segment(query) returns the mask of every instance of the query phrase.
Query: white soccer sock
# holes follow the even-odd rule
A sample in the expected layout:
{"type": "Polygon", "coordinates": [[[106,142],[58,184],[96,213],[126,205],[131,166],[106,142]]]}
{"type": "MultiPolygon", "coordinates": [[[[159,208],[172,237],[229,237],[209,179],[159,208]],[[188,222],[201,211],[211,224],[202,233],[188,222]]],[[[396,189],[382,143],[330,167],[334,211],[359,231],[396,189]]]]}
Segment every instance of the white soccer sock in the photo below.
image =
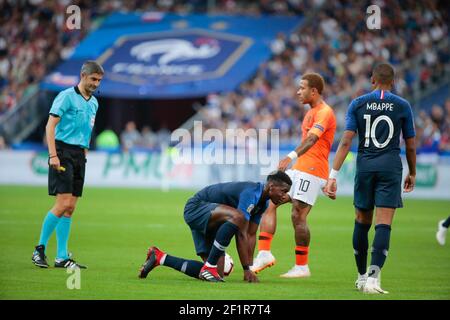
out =
{"type": "Polygon", "coordinates": [[[159,263],[161,264],[159,265],[164,265],[165,260],[167,256],[167,254],[164,254],[162,258],[161,258],[159,263]]]}
{"type": "Polygon", "coordinates": [[[206,262],[205,265],[210,268],[217,268],[217,265],[211,265],[210,263],[206,262]]]}

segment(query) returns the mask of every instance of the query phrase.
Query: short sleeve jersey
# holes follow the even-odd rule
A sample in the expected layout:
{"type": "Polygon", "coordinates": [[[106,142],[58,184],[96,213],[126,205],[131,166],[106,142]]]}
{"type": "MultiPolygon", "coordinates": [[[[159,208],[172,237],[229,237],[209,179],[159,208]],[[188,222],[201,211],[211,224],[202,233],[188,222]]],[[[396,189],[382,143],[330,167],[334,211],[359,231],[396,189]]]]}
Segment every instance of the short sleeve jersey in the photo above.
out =
{"type": "Polygon", "coordinates": [[[327,180],[328,175],[329,165],[328,157],[332,146],[336,129],[336,120],[334,112],[332,108],[323,102],[322,104],[309,110],[305,116],[302,125],[302,141],[307,137],[309,133],[312,133],[319,137],[319,140],[304,154],[299,157],[292,168],[327,180]]]}
{"type": "Polygon", "coordinates": [[[263,213],[264,213],[268,206],[269,200],[263,201],[261,198],[265,184],[256,182],[229,182],[227,183],[221,183],[208,186],[196,193],[194,197],[202,201],[227,205],[237,209],[244,215],[246,220],[259,224],[263,213]]]}
{"type": "Polygon", "coordinates": [[[353,100],[349,106],[346,117],[346,125],[345,130],[357,131],[359,139],[357,163],[357,171],[362,172],[385,171],[402,171],[402,165],[400,157],[400,136],[402,135],[404,139],[415,137],[415,133],[412,109],[408,101],[388,91],[382,90],[375,90],[372,92],[361,96],[353,100]]]}
{"type": "Polygon", "coordinates": [[[56,97],[49,112],[52,115],[60,117],[60,120],[55,129],[55,139],[66,143],[88,149],[89,148],[92,131],[95,122],[95,118],[98,108],[98,101],[93,95],[87,100],[82,96],[77,86],[76,87],[72,87],[60,92],[56,97]]]}

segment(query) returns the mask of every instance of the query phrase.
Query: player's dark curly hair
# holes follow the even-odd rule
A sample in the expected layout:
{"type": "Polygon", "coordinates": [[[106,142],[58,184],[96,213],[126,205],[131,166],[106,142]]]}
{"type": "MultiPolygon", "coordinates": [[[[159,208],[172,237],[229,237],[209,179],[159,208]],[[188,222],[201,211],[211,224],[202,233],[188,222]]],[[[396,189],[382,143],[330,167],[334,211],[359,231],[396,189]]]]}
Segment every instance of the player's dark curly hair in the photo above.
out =
{"type": "Polygon", "coordinates": [[[381,63],[377,65],[376,65],[374,69],[372,74],[376,81],[382,84],[389,84],[394,80],[395,74],[394,68],[388,63],[381,63]]]}
{"type": "Polygon", "coordinates": [[[277,182],[283,182],[289,185],[290,186],[292,185],[292,181],[288,175],[283,171],[279,170],[277,170],[272,172],[268,175],[267,180],[269,183],[270,181],[277,182]]]}

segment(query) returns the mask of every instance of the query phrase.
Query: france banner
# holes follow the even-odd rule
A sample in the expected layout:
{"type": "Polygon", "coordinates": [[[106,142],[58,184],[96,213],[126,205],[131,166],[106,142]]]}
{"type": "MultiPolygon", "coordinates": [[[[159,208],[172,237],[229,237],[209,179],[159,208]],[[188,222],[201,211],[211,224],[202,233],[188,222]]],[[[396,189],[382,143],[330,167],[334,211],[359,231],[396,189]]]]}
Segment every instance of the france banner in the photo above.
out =
{"type": "Polygon", "coordinates": [[[106,69],[100,88],[99,96],[123,98],[152,98],[157,99],[199,97],[214,93],[232,91],[255,73],[259,65],[271,57],[270,44],[280,32],[288,34],[300,25],[302,18],[297,16],[293,17],[268,16],[254,17],[240,17],[197,15],[154,14],[114,14],[107,18],[100,27],[80,43],[70,58],[45,77],[41,85],[43,89],[58,91],[78,83],[81,65],[86,60],[96,60],[106,69]]]}

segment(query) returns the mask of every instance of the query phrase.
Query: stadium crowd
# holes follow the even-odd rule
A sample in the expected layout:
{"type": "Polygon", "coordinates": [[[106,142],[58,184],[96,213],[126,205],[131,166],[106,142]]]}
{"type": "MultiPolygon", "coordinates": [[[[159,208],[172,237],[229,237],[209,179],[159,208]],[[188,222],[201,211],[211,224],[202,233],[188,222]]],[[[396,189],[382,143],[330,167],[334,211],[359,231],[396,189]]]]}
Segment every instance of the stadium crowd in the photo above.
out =
{"type": "Polygon", "coordinates": [[[209,10],[207,1],[199,0],[158,0],[148,1],[140,0],[114,1],[104,0],[98,1],[78,0],[74,1],[64,0],[53,1],[37,0],[28,0],[14,3],[10,1],[0,1],[0,116],[17,105],[20,100],[24,99],[47,73],[61,61],[69,57],[74,49],[87,33],[109,14],[115,12],[143,12],[152,11],[186,13],[199,12],[205,12],[227,14],[247,14],[251,15],[266,14],[296,14],[321,4],[323,0],[301,1],[268,1],[252,2],[240,0],[215,1],[215,6],[209,10]],[[69,30],[65,22],[69,15],[66,10],[69,5],[77,5],[81,10],[81,29],[69,30]]]}
{"type": "MultiPolygon", "coordinates": [[[[307,1],[291,0],[287,1],[271,0],[252,1],[217,0],[212,11],[207,6],[208,1],[190,0],[179,1],[173,0],[91,1],[81,0],[75,1],[61,0],[57,1],[27,0],[14,5],[7,1],[0,2],[0,100],[0,116],[17,105],[20,100],[24,99],[47,73],[62,60],[68,58],[75,47],[91,29],[110,13],[120,11],[157,11],[182,13],[205,12],[227,14],[299,14],[314,15],[313,19],[307,19],[302,29],[288,36],[281,33],[271,45],[273,58],[261,66],[254,78],[243,84],[234,92],[209,95],[206,106],[199,112],[207,128],[279,128],[281,135],[281,143],[297,144],[300,133],[301,121],[306,110],[298,104],[295,94],[301,74],[312,70],[323,75],[327,84],[325,95],[327,102],[335,108],[340,131],[343,125],[346,107],[352,98],[370,89],[368,80],[370,70],[374,63],[381,60],[387,60],[397,68],[396,92],[409,98],[418,90],[423,90],[439,81],[450,69],[450,55],[448,43],[448,12],[436,9],[436,1],[417,2],[413,1],[395,2],[377,1],[382,10],[382,32],[370,31],[365,24],[366,10],[371,1],[358,2],[311,0],[307,1]],[[81,9],[83,23],[80,30],[68,30],[65,24],[67,5],[77,4],[81,9]]],[[[450,109],[448,100],[444,106],[433,106],[429,112],[416,107],[416,122],[419,146],[449,150],[450,109]]],[[[147,127],[144,132],[152,146],[155,134],[147,127]]]]}
{"type": "MultiPolygon", "coordinates": [[[[306,110],[297,103],[295,95],[300,76],[307,71],[317,72],[324,76],[327,85],[325,93],[326,101],[336,110],[338,131],[342,132],[345,121],[345,111],[351,99],[370,90],[370,70],[376,61],[388,61],[397,68],[396,93],[411,98],[415,90],[424,90],[430,86],[437,85],[444,74],[450,72],[450,54],[448,45],[442,45],[444,40],[448,40],[447,13],[433,10],[433,2],[403,2],[404,7],[390,3],[389,10],[383,10],[382,33],[369,30],[364,23],[364,16],[367,3],[349,4],[343,1],[332,1],[321,8],[320,14],[295,33],[287,37],[281,33],[272,44],[273,59],[261,66],[256,76],[242,85],[236,92],[209,95],[205,108],[200,112],[207,127],[222,128],[279,128],[282,143],[296,145],[300,136],[301,120],[306,110]]],[[[436,150],[450,150],[448,139],[450,132],[450,99],[444,106],[434,105],[429,112],[415,105],[419,147],[436,150]]]]}

